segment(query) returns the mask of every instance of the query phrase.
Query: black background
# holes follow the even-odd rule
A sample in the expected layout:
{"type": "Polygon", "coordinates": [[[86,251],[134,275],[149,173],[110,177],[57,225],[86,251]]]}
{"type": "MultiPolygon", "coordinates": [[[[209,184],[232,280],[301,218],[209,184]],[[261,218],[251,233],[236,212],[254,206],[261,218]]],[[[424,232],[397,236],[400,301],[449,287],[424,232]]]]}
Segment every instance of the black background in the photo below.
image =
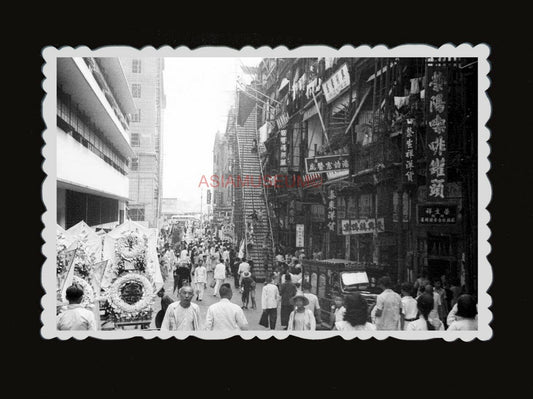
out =
{"type": "MultiPolygon", "coordinates": [[[[194,33],[177,30],[188,17],[184,11],[172,15],[168,24],[150,29],[138,20],[153,18],[142,13],[142,6],[128,27],[118,26],[95,15],[89,24],[74,18],[57,19],[52,22],[31,22],[26,35],[6,36],[7,40],[18,45],[18,56],[4,57],[4,63],[21,74],[19,79],[11,79],[16,85],[11,101],[22,115],[3,114],[15,127],[3,133],[21,139],[14,172],[15,181],[11,209],[16,210],[16,241],[23,244],[14,263],[4,264],[17,270],[16,293],[5,300],[3,329],[10,334],[7,363],[9,380],[14,383],[18,394],[27,389],[72,396],[132,393],[139,397],[142,390],[153,396],[180,396],[187,390],[194,390],[197,397],[225,394],[289,396],[288,387],[298,391],[292,395],[303,396],[303,391],[326,391],[330,394],[358,396],[364,392],[375,395],[458,396],[469,386],[477,393],[496,384],[504,388],[518,387],[515,383],[529,367],[519,363],[526,355],[527,320],[531,318],[530,281],[522,278],[532,262],[519,254],[528,246],[527,237],[518,230],[532,224],[527,187],[533,181],[531,163],[527,164],[526,146],[517,144],[531,134],[530,112],[526,107],[531,105],[532,81],[528,60],[516,54],[519,37],[529,38],[522,24],[510,39],[501,36],[500,19],[480,21],[480,26],[471,25],[476,16],[455,12],[446,18],[431,20],[437,14],[429,12],[420,17],[408,10],[405,16],[394,15],[391,19],[378,18],[363,28],[361,21],[368,13],[328,29],[324,23],[328,18],[318,11],[308,17],[278,9],[266,25],[275,30],[281,25],[291,25],[295,15],[305,23],[297,34],[222,33],[194,33]],[[447,342],[440,340],[413,342],[393,340],[345,341],[339,338],[322,341],[307,341],[294,338],[264,341],[235,338],[222,342],[189,339],[184,341],[137,338],[123,341],[85,340],[45,340],[40,335],[41,296],[40,269],[44,260],[40,252],[43,204],[40,198],[43,178],[41,149],[44,144],[41,135],[44,125],[41,116],[42,48],[51,45],[58,47],[85,45],[96,48],[106,45],[130,45],[134,47],[170,45],[174,47],[184,44],[191,48],[206,45],[246,46],[283,45],[292,48],[307,44],[324,44],[334,47],[350,44],[386,45],[390,47],[406,43],[425,43],[437,46],[448,43],[487,43],[491,48],[491,86],[488,92],[494,110],[488,126],[492,132],[490,157],[492,168],[489,174],[493,187],[493,198],[490,207],[493,251],[489,257],[494,273],[494,283],[490,290],[494,303],[493,338],[486,342],[447,342]],[[515,380],[504,379],[504,371],[511,371],[515,380]],[[347,28],[346,32],[334,34],[339,26],[347,28]]],[[[239,26],[239,20],[222,28],[228,30],[239,26]]],[[[252,14],[261,12],[250,5],[246,10],[252,14]]],[[[250,30],[262,25],[258,21],[250,30]]]]}

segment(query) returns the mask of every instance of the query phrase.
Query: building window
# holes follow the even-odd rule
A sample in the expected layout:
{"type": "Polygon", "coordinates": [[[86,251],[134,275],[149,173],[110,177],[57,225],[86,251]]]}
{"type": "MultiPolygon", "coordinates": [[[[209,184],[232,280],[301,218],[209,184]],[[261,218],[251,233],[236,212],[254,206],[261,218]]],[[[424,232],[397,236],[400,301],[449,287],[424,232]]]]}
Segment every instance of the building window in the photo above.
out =
{"type": "Polygon", "coordinates": [[[140,98],[141,96],[141,84],[135,83],[133,83],[132,86],[132,96],[135,98],[140,98]]]}
{"type": "Polygon", "coordinates": [[[369,218],[373,216],[372,213],[372,194],[361,194],[359,198],[359,204],[358,208],[359,218],[369,218]]]}
{"type": "Polygon", "coordinates": [[[132,62],[132,72],[135,73],[141,73],[141,60],[139,59],[133,59],[132,62]]]}
{"type": "Polygon", "coordinates": [[[132,115],[132,122],[141,122],[141,109],[137,109],[137,113],[133,114],[132,115]]]}
{"type": "Polygon", "coordinates": [[[143,221],[145,218],[145,209],[143,208],[132,208],[134,209],[129,209],[128,212],[129,219],[133,221],[143,221]]]}
{"type": "Polygon", "coordinates": [[[131,164],[130,168],[133,172],[134,171],[138,170],[139,165],[139,161],[138,158],[132,158],[131,160],[131,164]]]}
{"type": "Polygon", "coordinates": [[[140,140],[139,133],[131,133],[131,146],[134,147],[139,147],[140,145],[140,140]]]}

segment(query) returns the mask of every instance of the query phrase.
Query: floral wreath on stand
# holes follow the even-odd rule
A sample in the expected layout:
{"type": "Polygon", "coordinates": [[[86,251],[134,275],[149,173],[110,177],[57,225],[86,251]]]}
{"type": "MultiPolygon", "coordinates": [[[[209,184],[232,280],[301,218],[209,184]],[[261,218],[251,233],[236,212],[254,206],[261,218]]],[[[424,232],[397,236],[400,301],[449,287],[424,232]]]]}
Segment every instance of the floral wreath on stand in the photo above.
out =
{"type": "Polygon", "coordinates": [[[75,269],[74,270],[75,274],[83,279],[88,279],[90,275],[91,270],[91,266],[96,263],[96,258],[94,254],[89,253],[86,243],[83,241],[78,241],[76,255],[75,253],[74,265],[75,269]]]}
{"type": "MultiPolygon", "coordinates": [[[[81,303],[82,307],[92,307],[94,302],[96,299],[95,293],[93,289],[89,283],[84,279],[74,275],[73,278],[72,285],[76,285],[80,287],[84,292],[81,303]]],[[[62,302],[68,302],[66,298],[66,289],[62,294],[62,302]]]]}
{"type": "Polygon", "coordinates": [[[124,233],[116,242],[115,247],[115,251],[118,258],[116,264],[116,272],[118,276],[127,271],[126,267],[126,263],[132,264],[135,270],[141,273],[144,273],[146,269],[146,261],[145,257],[147,244],[148,240],[146,235],[141,236],[133,231],[129,231],[124,233]]]}
{"type": "Polygon", "coordinates": [[[152,314],[152,306],[154,299],[154,292],[152,283],[145,275],[134,272],[130,272],[122,275],[115,280],[110,287],[107,293],[107,298],[109,306],[109,310],[113,317],[117,321],[133,321],[143,319],[150,319],[152,314]],[[125,286],[132,283],[136,283],[142,287],[142,296],[138,301],[132,304],[126,302],[122,297],[122,291],[125,286]]]}

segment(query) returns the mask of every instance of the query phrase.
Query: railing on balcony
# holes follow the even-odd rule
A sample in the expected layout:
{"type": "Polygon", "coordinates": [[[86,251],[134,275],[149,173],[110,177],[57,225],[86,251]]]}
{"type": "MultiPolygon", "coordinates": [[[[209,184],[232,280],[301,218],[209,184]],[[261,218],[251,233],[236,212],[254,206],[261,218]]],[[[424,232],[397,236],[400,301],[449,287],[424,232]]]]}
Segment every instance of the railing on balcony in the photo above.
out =
{"type": "Polygon", "coordinates": [[[115,114],[121,123],[124,129],[127,131],[129,130],[129,121],[128,117],[124,115],[115,99],[115,95],[112,90],[107,83],[105,73],[98,63],[94,58],[85,57],[84,60],[92,74],[105,96],[112,108],[115,114]]]}

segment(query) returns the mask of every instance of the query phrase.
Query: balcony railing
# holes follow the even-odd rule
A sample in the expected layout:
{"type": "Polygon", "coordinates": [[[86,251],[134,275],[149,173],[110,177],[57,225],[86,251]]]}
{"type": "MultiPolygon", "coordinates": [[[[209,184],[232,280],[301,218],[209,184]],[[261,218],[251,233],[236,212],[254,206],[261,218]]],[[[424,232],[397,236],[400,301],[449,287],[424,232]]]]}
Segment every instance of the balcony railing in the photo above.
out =
{"type": "Polygon", "coordinates": [[[112,90],[107,83],[105,73],[99,66],[97,62],[94,58],[90,58],[86,57],[84,60],[105,96],[112,108],[115,114],[126,131],[129,131],[129,121],[128,117],[124,115],[115,99],[115,96],[112,90]]]}

